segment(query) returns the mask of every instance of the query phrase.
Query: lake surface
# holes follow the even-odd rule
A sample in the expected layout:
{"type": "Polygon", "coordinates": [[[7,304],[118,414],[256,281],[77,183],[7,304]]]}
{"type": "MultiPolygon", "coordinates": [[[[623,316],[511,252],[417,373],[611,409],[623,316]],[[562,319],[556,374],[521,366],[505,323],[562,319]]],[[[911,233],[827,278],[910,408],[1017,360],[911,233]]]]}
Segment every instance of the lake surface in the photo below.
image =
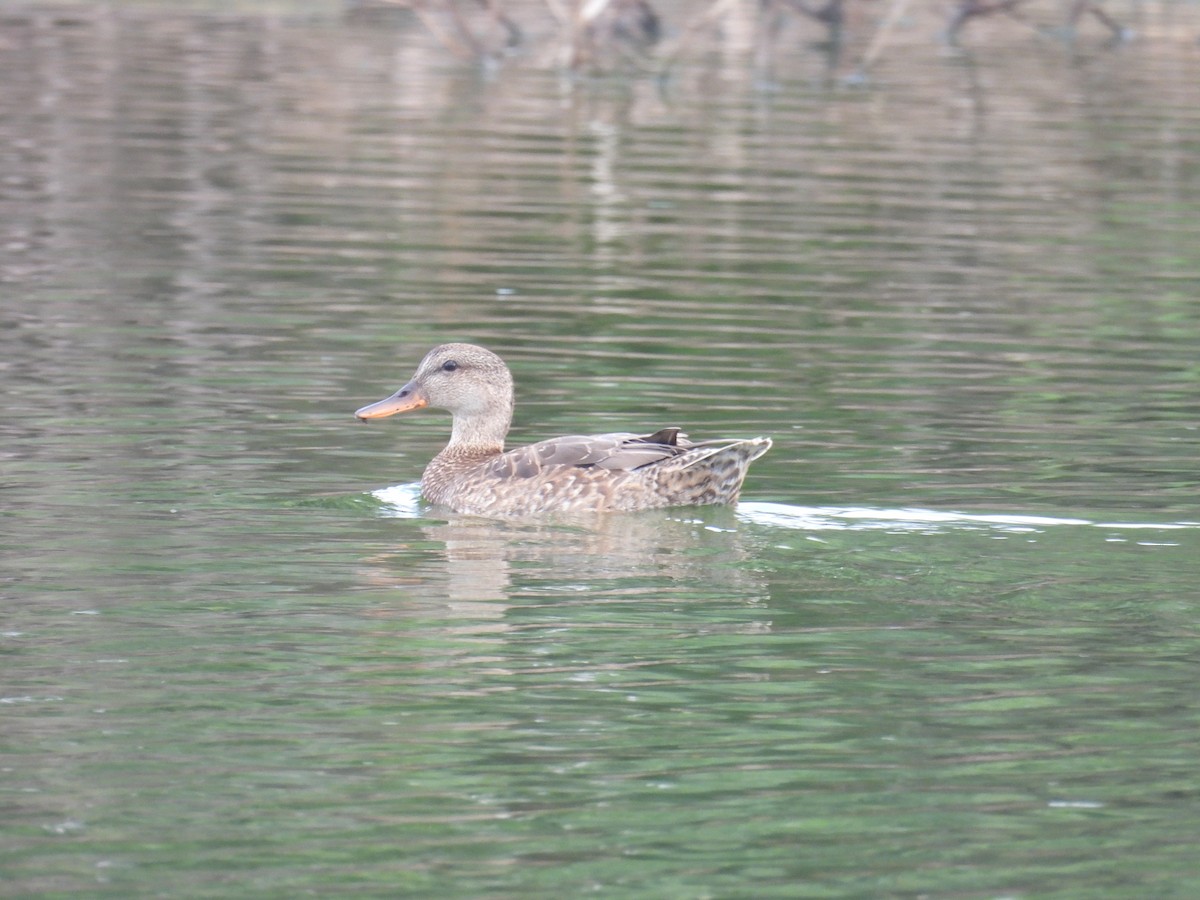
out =
{"type": "MultiPolygon", "coordinates": [[[[1130,10],[1139,39],[1114,48],[1098,23],[1084,23],[1074,43],[1005,18],[969,23],[955,52],[937,43],[938,13],[913,7],[884,41],[866,79],[850,77],[876,31],[870,6],[849,24],[847,55],[831,64],[819,24],[788,20],[766,54],[748,3],[704,26],[690,6],[662,4],[668,48],[565,75],[560,40],[542,5],[518,6],[522,47],[485,63],[459,57],[413,14],[364,4],[7,4],[0,14],[0,362],[6,405],[0,428],[0,894],[7,896],[851,897],[1182,898],[1200,894],[1200,464],[1200,23],[1194,3],[1130,10]],[[351,413],[402,385],[428,346],[451,339],[483,342],[510,361],[519,387],[514,444],[558,434],[682,426],[694,437],[772,435],[775,448],[753,466],[740,505],[565,521],[489,521],[425,507],[414,482],[448,435],[448,417],[431,411],[361,427],[351,413]]],[[[1055,25],[1056,10],[1032,5],[1033,24],[1055,25]]]]}

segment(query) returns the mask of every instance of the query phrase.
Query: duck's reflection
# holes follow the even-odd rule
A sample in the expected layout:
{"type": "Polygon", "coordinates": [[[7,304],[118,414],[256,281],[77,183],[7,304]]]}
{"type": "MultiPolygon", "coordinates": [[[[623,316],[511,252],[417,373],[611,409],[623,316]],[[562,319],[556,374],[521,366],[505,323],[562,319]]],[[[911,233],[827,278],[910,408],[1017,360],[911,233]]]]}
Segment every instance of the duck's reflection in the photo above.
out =
{"type": "Polygon", "coordinates": [[[744,532],[732,510],[724,506],[529,522],[507,521],[452,515],[444,520],[412,520],[408,538],[392,552],[373,556],[362,574],[372,585],[402,589],[412,605],[426,611],[439,606],[442,615],[495,625],[514,605],[538,605],[552,597],[570,599],[590,595],[656,602],[727,597],[740,604],[756,604],[766,600],[766,582],[750,563],[744,532]]]}

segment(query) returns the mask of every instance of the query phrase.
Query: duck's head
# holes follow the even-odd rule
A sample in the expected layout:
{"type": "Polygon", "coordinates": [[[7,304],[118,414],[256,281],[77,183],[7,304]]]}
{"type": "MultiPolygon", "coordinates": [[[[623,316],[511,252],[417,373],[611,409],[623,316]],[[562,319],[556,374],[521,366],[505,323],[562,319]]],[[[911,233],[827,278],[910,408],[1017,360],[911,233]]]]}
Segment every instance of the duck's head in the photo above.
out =
{"type": "Polygon", "coordinates": [[[451,440],[493,441],[498,431],[501,442],[511,420],[513,401],[513,381],[507,366],[500,357],[485,348],[465,343],[451,343],[438,346],[428,352],[409,381],[391,396],[358,409],[354,415],[363,422],[425,407],[446,409],[454,416],[454,436],[451,440]]]}

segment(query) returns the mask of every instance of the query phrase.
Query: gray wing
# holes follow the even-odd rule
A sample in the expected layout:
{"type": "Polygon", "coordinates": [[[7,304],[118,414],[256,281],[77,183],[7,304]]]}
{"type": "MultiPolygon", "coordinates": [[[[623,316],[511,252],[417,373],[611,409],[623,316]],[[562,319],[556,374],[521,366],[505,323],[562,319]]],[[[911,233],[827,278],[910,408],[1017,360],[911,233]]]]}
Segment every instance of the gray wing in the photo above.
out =
{"type": "Polygon", "coordinates": [[[574,435],[554,438],[503,453],[488,466],[490,474],[502,478],[532,478],[549,468],[562,467],[591,467],[615,470],[632,470],[678,455],[693,446],[679,428],[663,428],[649,436],[630,433],[613,433],[597,435],[574,435]]]}

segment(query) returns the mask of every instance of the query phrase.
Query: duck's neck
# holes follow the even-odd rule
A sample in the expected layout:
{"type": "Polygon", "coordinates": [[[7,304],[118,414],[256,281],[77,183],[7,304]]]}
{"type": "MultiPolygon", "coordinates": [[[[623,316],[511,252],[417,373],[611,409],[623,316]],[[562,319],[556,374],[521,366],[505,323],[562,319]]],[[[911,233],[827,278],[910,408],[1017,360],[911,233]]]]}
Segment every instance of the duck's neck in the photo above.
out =
{"type": "Polygon", "coordinates": [[[450,442],[431,460],[425,469],[421,481],[423,495],[432,503],[453,505],[455,496],[462,486],[462,480],[471,470],[503,452],[511,412],[502,418],[492,417],[475,418],[461,414],[455,414],[450,442]]]}
{"type": "Polygon", "coordinates": [[[495,455],[503,452],[505,440],[511,421],[511,404],[505,408],[476,415],[461,412],[454,414],[451,437],[449,443],[442,453],[458,456],[478,457],[495,455]]]}

